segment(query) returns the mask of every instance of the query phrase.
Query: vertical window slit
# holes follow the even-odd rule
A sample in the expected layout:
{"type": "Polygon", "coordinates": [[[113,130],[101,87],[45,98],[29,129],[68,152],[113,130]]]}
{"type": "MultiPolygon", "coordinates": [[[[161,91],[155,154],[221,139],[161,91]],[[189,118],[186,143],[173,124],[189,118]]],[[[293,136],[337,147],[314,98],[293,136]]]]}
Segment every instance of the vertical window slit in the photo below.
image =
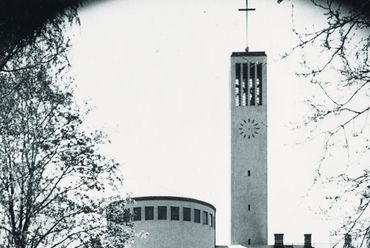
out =
{"type": "Polygon", "coordinates": [[[249,80],[249,86],[248,84],[249,92],[249,105],[255,106],[255,64],[253,63],[251,63],[249,69],[250,69],[249,80]]]}
{"type": "Polygon", "coordinates": [[[260,63],[258,64],[257,65],[257,77],[256,81],[257,87],[256,86],[257,103],[255,104],[259,105],[262,105],[262,82],[263,84],[262,75],[262,64],[260,63]]]}
{"type": "Polygon", "coordinates": [[[248,76],[248,65],[247,63],[243,63],[242,66],[242,85],[241,89],[242,93],[242,106],[247,106],[248,104],[247,98],[248,92],[247,88],[248,76]]]}
{"type": "Polygon", "coordinates": [[[240,96],[241,78],[241,65],[240,63],[236,63],[235,66],[235,106],[240,106],[240,100],[241,102],[240,96]]]}

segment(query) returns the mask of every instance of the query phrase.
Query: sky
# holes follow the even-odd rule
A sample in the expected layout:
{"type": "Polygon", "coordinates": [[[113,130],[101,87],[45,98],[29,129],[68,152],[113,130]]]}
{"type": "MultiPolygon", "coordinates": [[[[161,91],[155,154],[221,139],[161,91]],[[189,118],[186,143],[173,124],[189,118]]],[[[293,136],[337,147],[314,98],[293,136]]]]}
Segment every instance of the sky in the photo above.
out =
{"type": "MultiPolygon", "coordinates": [[[[74,27],[71,57],[72,69],[76,79],[78,100],[87,102],[94,107],[86,121],[90,128],[104,129],[112,142],[103,148],[106,153],[120,162],[125,181],[122,194],[130,193],[134,196],[157,195],[170,195],[196,198],[213,204],[217,209],[217,244],[228,244],[230,239],[230,121],[229,90],[230,56],[233,51],[243,51],[245,47],[245,14],[237,11],[246,3],[241,0],[187,0],[114,0],[90,6],[80,11],[81,25],[74,27]]],[[[292,19],[299,28],[311,28],[314,19],[320,25],[320,14],[304,1],[295,1],[295,7],[289,0],[279,4],[270,0],[250,1],[249,6],[258,9],[249,14],[249,51],[266,51],[268,58],[267,70],[268,106],[268,169],[269,243],[273,243],[273,233],[285,233],[285,243],[303,243],[303,233],[313,233],[313,242],[325,243],[329,241],[329,231],[334,222],[325,220],[318,213],[320,197],[312,188],[314,173],[320,158],[320,140],[304,143],[305,129],[294,130],[294,122],[301,122],[308,110],[303,100],[316,91],[309,84],[294,73],[302,69],[299,64],[300,53],[294,54],[286,60],[281,60],[281,55],[292,48],[298,41],[292,30],[292,19]]]]}

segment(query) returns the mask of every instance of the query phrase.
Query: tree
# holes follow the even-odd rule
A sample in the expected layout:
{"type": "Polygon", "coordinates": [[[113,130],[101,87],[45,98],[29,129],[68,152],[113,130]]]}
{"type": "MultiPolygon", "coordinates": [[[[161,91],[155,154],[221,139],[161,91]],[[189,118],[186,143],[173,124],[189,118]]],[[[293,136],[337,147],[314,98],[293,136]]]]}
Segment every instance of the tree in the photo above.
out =
{"type": "Polygon", "coordinates": [[[369,59],[370,37],[370,2],[357,0],[353,1],[311,0],[312,4],[322,13],[325,20],[323,24],[318,23],[314,29],[302,32],[294,26],[293,30],[299,39],[299,43],[288,55],[296,51],[303,51],[304,56],[302,60],[304,70],[297,75],[306,78],[319,89],[319,93],[306,101],[311,109],[302,125],[310,130],[310,137],[320,137],[323,141],[323,153],[320,160],[315,181],[325,183],[330,189],[326,197],[328,203],[323,214],[336,214],[345,210],[343,224],[332,233],[343,237],[347,234],[351,234],[359,247],[366,247],[366,243],[370,236],[370,170],[369,166],[370,132],[368,117],[370,110],[370,63],[369,59]],[[335,166],[328,167],[330,163],[335,166]]]}
{"type": "Polygon", "coordinates": [[[119,198],[113,196],[122,181],[118,173],[118,164],[113,160],[107,158],[99,151],[99,146],[108,140],[100,130],[89,133],[82,128],[84,114],[79,109],[73,98],[73,85],[65,73],[56,73],[54,65],[45,63],[29,68],[1,74],[0,95],[0,164],[0,239],[4,247],[26,248],[47,247],[63,248],[68,247],[121,247],[132,238],[132,225],[129,220],[118,223],[115,229],[108,228],[105,211],[110,202],[119,198]]]}
{"type": "MultiPolygon", "coordinates": [[[[107,141],[105,135],[98,131],[88,133],[82,129],[83,114],[74,102],[73,97],[72,83],[66,72],[69,65],[67,53],[70,46],[69,38],[66,34],[66,27],[78,21],[77,10],[86,0],[5,0],[0,3],[0,104],[0,190],[3,194],[0,200],[0,239],[5,247],[121,247],[129,241],[133,234],[131,222],[127,219],[116,223],[113,228],[108,227],[105,212],[110,202],[122,198],[102,196],[114,194],[122,180],[117,173],[117,163],[104,157],[99,150],[99,145],[107,141]]],[[[112,214],[120,215],[129,199],[121,201],[123,207],[115,209],[112,214]]]]}
{"type": "Polygon", "coordinates": [[[11,71],[20,69],[24,67],[28,68],[40,63],[49,63],[64,57],[69,46],[69,39],[64,32],[66,27],[75,23],[79,23],[78,14],[78,8],[98,0],[1,0],[0,5],[0,71],[11,71]],[[39,61],[26,59],[34,57],[35,52],[37,53],[44,50],[45,55],[41,57],[39,61]],[[18,64],[8,65],[9,61],[18,61],[18,64]]]}
{"type": "Polygon", "coordinates": [[[49,51],[49,55],[54,55],[41,58],[43,63],[52,60],[52,57],[63,52],[63,47],[67,45],[67,40],[63,34],[65,23],[67,19],[70,23],[77,20],[77,8],[80,1],[63,1],[59,0],[49,1],[43,1],[5,0],[0,2],[0,71],[5,70],[7,71],[16,69],[20,67],[12,67],[6,64],[12,60],[18,60],[34,50],[44,49],[49,51]]]}

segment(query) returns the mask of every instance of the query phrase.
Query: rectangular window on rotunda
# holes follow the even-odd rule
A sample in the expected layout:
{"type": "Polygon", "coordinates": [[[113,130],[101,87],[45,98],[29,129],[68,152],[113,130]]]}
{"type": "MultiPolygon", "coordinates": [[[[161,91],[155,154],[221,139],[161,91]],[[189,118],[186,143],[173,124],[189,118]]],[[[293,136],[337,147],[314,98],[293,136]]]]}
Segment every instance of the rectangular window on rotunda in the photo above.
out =
{"type": "Polygon", "coordinates": [[[166,220],[167,218],[167,207],[165,206],[158,206],[158,220],[166,220]]]}
{"type": "Polygon", "coordinates": [[[179,215],[180,217],[179,211],[179,207],[175,207],[171,206],[171,220],[179,220],[179,215]]]}
{"type": "Polygon", "coordinates": [[[183,220],[186,221],[191,221],[191,209],[186,207],[183,207],[183,220]]]}
{"type": "Polygon", "coordinates": [[[199,223],[200,223],[200,210],[198,209],[194,209],[194,222],[199,223]]]}
{"type": "Polygon", "coordinates": [[[203,223],[204,225],[208,225],[208,212],[204,211],[203,212],[203,223]]]}
{"type": "Polygon", "coordinates": [[[140,221],[141,219],[141,207],[136,207],[134,208],[133,209],[133,220],[136,221],[140,221]]]}
{"type": "Polygon", "coordinates": [[[150,206],[146,206],[148,207],[145,207],[145,220],[154,220],[154,207],[150,206]]]}

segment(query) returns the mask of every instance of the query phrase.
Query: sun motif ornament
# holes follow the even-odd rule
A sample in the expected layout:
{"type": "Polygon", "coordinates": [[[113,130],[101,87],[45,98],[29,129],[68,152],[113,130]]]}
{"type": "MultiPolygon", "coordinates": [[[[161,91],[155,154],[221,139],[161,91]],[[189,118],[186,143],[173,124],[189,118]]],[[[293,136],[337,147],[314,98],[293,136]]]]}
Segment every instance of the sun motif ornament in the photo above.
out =
{"type": "Polygon", "coordinates": [[[259,134],[260,130],[260,126],[258,122],[257,122],[253,119],[248,118],[247,120],[242,120],[239,125],[239,133],[243,138],[247,138],[249,139],[254,138],[259,134]]]}

